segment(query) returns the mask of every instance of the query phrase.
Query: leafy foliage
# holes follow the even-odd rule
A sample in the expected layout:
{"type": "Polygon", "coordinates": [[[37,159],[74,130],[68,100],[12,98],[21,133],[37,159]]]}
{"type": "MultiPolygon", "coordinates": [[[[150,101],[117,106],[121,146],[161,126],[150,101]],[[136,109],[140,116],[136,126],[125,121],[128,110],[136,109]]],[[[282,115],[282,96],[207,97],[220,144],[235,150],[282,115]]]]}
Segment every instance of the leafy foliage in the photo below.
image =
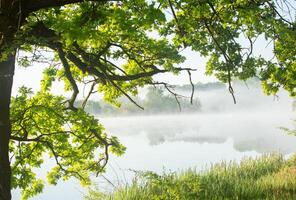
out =
{"type": "Polygon", "coordinates": [[[202,1],[189,0],[185,2],[181,1],[169,1],[171,3],[162,5],[171,9],[174,14],[174,18],[168,25],[161,29],[164,35],[174,35],[174,44],[178,46],[190,46],[193,50],[198,51],[201,55],[209,57],[206,68],[207,74],[214,75],[220,80],[229,84],[230,90],[232,77],[237,77],[243,80],[256,76],[260,77],[265,92],[269,94],[275,94],[281,86],[288,91],[293,97],[295,94],[295,82],[296,72],[295,64],[296,60],[295,45],[296,34],[295,13],[295,2],[291,1],[270,1],[266,0],[250,1],[226,1],[222,0],[202,1]],[[254,52],[255,41],[260,37],[264,37],[268,41],[273,44],[273,52],[276,58],[269,60],[262,57],[261,54],[257,55],[254,52]]]}
{"type": "Polygon", "coordinates": [[[24,199],[42,191],[43,186],[43,182],[37,178],[34,169],[41,167],[46,153],[56,161],[56,166],[49,172],[47,177],[50,184],[55,184],[61,178],[67,181],[71,176],[78,178],[82,184],[90,184],[89,176],[91,172],[103,172],[105,163],[108,159],[108,147],[113,154],[120,155],[126,150],[118,141],[116,137],[108,138],[101,124],[92,116],[80,109],[76,111],[67,110],[65,104],[65,99],[60,96],[54,96],[46,92],[39,92],[34,97],[32,93],[28,88],[21,88],[18,96],[12,99],[11,109],[12,113],[11,119],[13,123],[13,133],[10,147],[11,155],[13,155],[12,172],[13,172],[12,183],[13,188],[19,187],[24,189],[23,194],[24,199]],[[98,151],[101,149],[106,149],[103,151],[98,151]]]}
{"type": "Polygon", "coordinates": [[[126,150],[115,137],[108,137],[99,121],[83,110],[84,106],[76,108],[74,103],[79,92],[78,84],[92,85],[89,95],[95,92],[104,93],[104,100],[119,106],[118,98],[123,95],[132,100],[130,95],[137,95],[137,88],[153,82],[152,76],[158,73],[162,73],[171,71],[176,73],[182,70],[174,65],[184,61],[184,57],[179,54],[177,49],[165,38],[153,38],[146,33],[153,30],[157,26],[165,22],[165,16],[154,4],[142,1],[118,3],[85,1],[78,4],[71,4],[60,7],[38,9],[26,17],[26,22],[21,27],[16,36],[19,49],[33,55],[18,58],[19,63],[25,67],[35,61],[48,63],[41,82],[41,90],[35,95],[27,88],[21,88],[18,96],[12,99],[11,106],[11,112],[12,132],[10,146],[10,153],[13,157],[12,162],[12,188],[22,188],[24,200],[42,191],[43,183],[35,174],[34,169],[41,167],[47,153],[56,162],[56,166],[51,170],[47,176],[49,183],[56,184],[59,179],[68,180],[71,176],[79,179],[82,184],[89,184],[89,176],[91,172],[102,173],[109,157],[109,153],[120,155],[126,150]],[[70,99],[60,96],[56,96],[50,93],[54,81],[64,81],[65,91],[73,92],[70,99]],[[36,55],[34,49],[41,49],[54,54],[53,60],[48,60],[36,55]]]}

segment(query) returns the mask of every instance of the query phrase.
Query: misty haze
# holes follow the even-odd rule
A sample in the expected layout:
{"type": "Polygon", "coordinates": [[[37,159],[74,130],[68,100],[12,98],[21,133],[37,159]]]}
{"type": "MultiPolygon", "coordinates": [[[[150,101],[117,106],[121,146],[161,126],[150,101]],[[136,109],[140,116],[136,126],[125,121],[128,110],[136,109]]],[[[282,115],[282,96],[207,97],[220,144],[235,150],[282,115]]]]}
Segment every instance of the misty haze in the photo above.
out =
{"type": "MultiPolygon", "coordinates": [[[[198,84],[195,90],[195,104],[191,106],[189,98],[181,98],[181,112],[178,105],[171,94],[162,89],[150,89],[153,95],[158,95],[159,90],[163,90],[161,98],[172,98],[165,103],[173,103],[170,107],[162,104],[162,108],[154,109],[157,103],[152,104],[144,111],[138,108],[130,102],[122,99],[122,105],[120,109],[107,104],[99,109],[95,106],[97,103],[90,101],[95,110],[90,106],[86,107],[89,112],[93,112],[104,125],[107,133],[118,137],[127,148],[126,152],[122,157],[111,156],[104,178],[93,178],[94,182],[102,189],[109,191],[113,187],[109,182],[116,185],[130,183],[135,175],[134,171],[153,171],[159,173],[174,171],[178,172],[190,168],[201,170],[208,169],[211,165],[224,161],[238,161],[245,157],[255,157],[268,153],[281,153],[287,157],[296,151],[296,137],[288,134],[281,128],[295,128],[294,120],[295,116],[293,109],[293,100],[286,92],[282,91],[276,96],[267,96],[262,92],[258,80],[247,83],[237,81],[234,85],[237,104],[234,104],[232,98],[225,85],[218,83],[198,84]]],[[[62,191],[67,190],[65,197],[70,197],[76,199],[82,198],[86,191],[77,187],[77,182],[73,180],[60,184],[64,187],[57,187],[49,186],[37,199],[50,199],[60,197],[62,191]]],[[[183,96],[191,97],[191,85],[175,86],[175,91],[183,96]]],[[[145,90],[138,96],[143,96],[137,100],[143,103],[147,102],[149,92],[145,90]]],[[[39,172],[45,176],[45,172],[39,172]]]]}

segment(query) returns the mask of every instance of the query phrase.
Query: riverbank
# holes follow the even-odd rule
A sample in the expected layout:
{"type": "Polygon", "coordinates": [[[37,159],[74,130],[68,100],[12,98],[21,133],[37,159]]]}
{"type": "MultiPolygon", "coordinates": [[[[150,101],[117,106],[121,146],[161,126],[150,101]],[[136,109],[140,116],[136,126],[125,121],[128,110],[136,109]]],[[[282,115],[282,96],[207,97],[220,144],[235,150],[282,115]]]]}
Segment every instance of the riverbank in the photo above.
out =
{"type": "Polygon", "coordinates": [[[91,191],[86,200],[93,200],[97,199],[114,200],[172,200],[170,199],[179,200],[212,199],[296,199],[296,155],[291,156],[289,159],[285,159],[281,154],[264,155],[255,159],[247,158],[243,159],[239,164],[235,162],[223,162],[212,166],[209,170],[201,171],[190,169],[181,173],[165,173],[161,175],[151,172],[139,172],[136,177],[130,185],[126,185],[119,187],[112,193],[105,193],[97,191],[91,191]]]}

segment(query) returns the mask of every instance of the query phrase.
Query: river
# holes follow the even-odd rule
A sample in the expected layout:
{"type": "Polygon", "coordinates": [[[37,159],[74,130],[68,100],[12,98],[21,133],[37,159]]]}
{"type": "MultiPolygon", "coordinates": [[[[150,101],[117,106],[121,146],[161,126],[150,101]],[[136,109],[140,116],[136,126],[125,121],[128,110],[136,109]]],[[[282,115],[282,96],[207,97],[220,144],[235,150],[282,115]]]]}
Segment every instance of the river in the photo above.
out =
{"type": "MultiPolygon", "coordinates": [[[[264,99],[265,104],[258,109],[244,109],[220,111],[221,112],[206,112],[195,114],[185,114],[137,116],[99,117],[100,121],[105,125],[106,131],[118,137],[123,144],[127,147],[126,153],[120,157],[111,156],[104,178],[100,177],[93,177],[93,180],[100,189],[105,190],[112,188],[105,179],[107,179],[115,185],[129,183],[134,175],[134,170],[147,170],[154,171],[159,173],[173,171],[180,171],[190,168],[195,168],[201,170],[209,168],[212,164],[217,162],[234,160],[238,161],[247,156],[256,157],[263,153],[278,152],[285,154],[287,156],[296,151],[296,136],[289,135],[279,127],[295,128],[295,114],[291,110],[291,100],[279,102],[272,100],[267,103],[264,99]]],[[[35,200],[69,199],[74,200],[83,199],[83,196],[87,191],[81,187],[76,180],[72,180],[65,182],[61,182],[56,186],[46,186],[44,193],[35,197],[35,200]]],[[[38,172],[42,176],[46,177],[46,171],[50,165],[50,164],[38,172]]],[[[19,200],[19,192],[14,190],[14,199],[19,200]]]]}

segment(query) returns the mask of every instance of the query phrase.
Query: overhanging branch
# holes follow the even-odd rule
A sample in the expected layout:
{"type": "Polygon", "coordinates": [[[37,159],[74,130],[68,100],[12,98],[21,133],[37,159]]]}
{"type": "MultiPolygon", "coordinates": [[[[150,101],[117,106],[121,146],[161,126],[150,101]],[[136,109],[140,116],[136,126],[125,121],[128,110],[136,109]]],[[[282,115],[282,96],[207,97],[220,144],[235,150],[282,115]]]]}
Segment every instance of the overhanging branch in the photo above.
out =
{"type": "Polygon", "coordinates": [[[30,1],[26,1],[26,12],[29,13],[43,9],[55,7],[59,7],[64,6],[70,4],[86,2],[86,1],[93,2],[108,2],[105,0],[28,0],[30,1]]]}
{"type": "Polygon", "coordinates": [[[72,75],[69,64],[65,56],[65,54],[62,48],[63,47],[59,45],[58,47],[57,45],[57,49],[59,56],[59,57],[63,65],[65,71],[65,75],[69,81],[72,87],[73,91],[71,98],[69,101],[69,108],[73,110],[74,109],[75,111],[74,103],[76,99],[79,92],[79,90],[75,80],[72,75]]]}
{"type": "MultiPolygon", "coordinates": [[[[121,48],[125,54],[132,60],[137,61],[130,53],[133,53],[128,51],[120,44],[108,42],[101,49],[98,53],[92,52],[88,52],[81,48],[77,42],[73,42],[70,46],[69,44],[66,49],[60,40],[57,33],[53,30],[48,28],[44,24],[38,25],[40,26],[35,26],[32,33],[36,38],[40,38],[43,42],[42,44],[39,43],[36,45],[47,46],[57,52],[65,70],[65,75],[69,81],[72,87],[73,91],[72,97],[69,101],[69,106],[71,109],[75,109],[74,104],[79,91],[74,77],[73,76],[69,65],[68,60],[72,62],[76,66],[84,73],[86,73],[91,76],[99,83],[105,84],[109,83],[118,90],[132,102],[140,108],[144,109],[134,101],[128,94],[128,93],[121,88],[119,82],[123,82],[137,80],[142,80],[148,83],[150,81],[145,81],[145,78],[149,78],[157,74],[170,72],[173,71],[177,72],[184,71],[195,71],[194,69],[188,68],[181,68],[175,67],[171,69],[165,69],[159,68],[152,63],[136,62],[138,66],[141,70],[136,73],[130,74],[126,72],[111,62],[106,59],[105,55],[109,50],[111,46],[115,46],[121,48]],[[47,35],[52,37],[46,37],[47,35]]],[[[30,44],[34,43],[34,41],[30,41],[30,44]]]]}

